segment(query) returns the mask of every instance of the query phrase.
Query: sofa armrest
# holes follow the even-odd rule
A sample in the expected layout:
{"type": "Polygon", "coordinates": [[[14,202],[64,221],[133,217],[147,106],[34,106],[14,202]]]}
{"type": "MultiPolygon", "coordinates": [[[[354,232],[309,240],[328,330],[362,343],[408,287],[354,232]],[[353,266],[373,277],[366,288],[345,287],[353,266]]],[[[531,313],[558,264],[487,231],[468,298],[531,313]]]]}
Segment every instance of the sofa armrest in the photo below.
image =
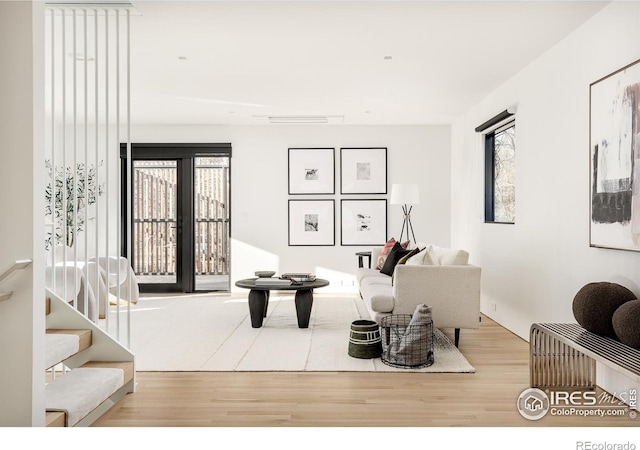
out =
{"type": "Polygon", "coordinates": [[[441,328],[479,328],[481,268],[473,265],[449,265],[445,266],[427,265],[416,266],[406,265],[398,265],[395,270],[393,293],[395,300],[394,314],[412,314],[418,304],[425,304],[433,307],[433,314],[434,326],[441,328]]]}
{"type": "Polygon", "coordinates": [[[379,257],[382,250],[382,247],[375,247],[371,248],[371,269],[376,269],[377,262],[379,257]]]}

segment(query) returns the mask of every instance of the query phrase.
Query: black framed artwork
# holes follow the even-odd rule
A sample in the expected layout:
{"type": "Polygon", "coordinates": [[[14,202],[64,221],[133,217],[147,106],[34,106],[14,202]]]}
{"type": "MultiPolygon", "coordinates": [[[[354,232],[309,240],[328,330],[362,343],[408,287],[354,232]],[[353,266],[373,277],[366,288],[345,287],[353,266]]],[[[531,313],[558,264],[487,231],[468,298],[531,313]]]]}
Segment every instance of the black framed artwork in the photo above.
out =
{"type": "Polygon", "coordinates": [[[387,240],[387,199],[341,199],[341,245],[346,246],[362,246],[367,245],[371,246],[384,245],[387,240]]]}
{"type": "Polygon", "coordinates": [[[335,148],[288,148],[288,192],[290,195],[319,194],[335,194],[335,148]]]}
{"type": "Polygon", "coordinates": [[[590,84],[590,213],[589,246],[640,252],[640,199],[638,183],[640,179],[640,157],[637,153],[640,146],[635,142],[638,138],[637,119],[640,115],[640,59],[590,84]]]}
{"type": "Polygon", "coordinates": [[[335,200],[331,199],[326,200],[314,199],[309,200],[289,200],[289,224],[288,229],[289,235],[288,240],[289,246],[331,246],[335,245],[335,200]]]}
{"type": "Polygon", "coordinates": [[[341,194],[387,194],[387,147],[373,147],[371,148],[341,148],[340,151],[341,166],[340,170],[341,176],[341,194]]]}

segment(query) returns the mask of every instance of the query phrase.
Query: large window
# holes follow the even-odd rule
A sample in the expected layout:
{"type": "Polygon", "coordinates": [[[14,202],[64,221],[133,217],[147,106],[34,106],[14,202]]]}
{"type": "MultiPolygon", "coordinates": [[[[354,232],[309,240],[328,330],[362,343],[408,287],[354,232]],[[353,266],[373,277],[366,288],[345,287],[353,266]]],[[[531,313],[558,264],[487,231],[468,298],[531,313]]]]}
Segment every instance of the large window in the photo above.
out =
{"type": "Polygon", "coordinates": [[[498,223],[515,223],[515,122],[512,121],[485,135],[485,222],[498,223]]]}

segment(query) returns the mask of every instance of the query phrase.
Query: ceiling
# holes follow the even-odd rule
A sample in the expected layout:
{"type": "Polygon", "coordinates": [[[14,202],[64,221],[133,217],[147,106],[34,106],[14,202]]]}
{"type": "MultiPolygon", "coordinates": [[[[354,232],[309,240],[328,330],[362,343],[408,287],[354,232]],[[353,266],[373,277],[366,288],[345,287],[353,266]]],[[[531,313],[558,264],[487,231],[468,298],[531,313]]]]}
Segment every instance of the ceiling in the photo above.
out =
{"type": "Polygon", "coordinates": [[[174,124],[266,124],[268,116],[294,116],[302,121],[307,116],[327,116],[329,123],[360,124],[447,124],[471,107],[573,31],[610,2],[590,1],[310,1],[133,1],[136,11],[131,20],[131,118],[133,123],[174,124]]]}

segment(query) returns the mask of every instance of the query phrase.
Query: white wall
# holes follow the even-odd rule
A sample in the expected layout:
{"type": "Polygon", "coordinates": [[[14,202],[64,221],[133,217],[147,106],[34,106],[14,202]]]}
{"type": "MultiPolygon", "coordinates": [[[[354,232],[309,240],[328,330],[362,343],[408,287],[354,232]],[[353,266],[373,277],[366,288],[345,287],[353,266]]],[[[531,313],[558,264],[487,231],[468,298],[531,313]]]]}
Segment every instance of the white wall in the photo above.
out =
{"type": "Polygon", "coordinates": [[[0,286],[0,290],[13,290],[14,294],[9,300],[0,302],[0,352],[4,369],[0,373],[0,426],[44,426],[44,281],[43,258],[39,251],[34,254],[34,246],[41,248],[44,232],[39,219],[43,213],[43,140],[44,83],[41,75],[44,58],[41,38],[44,16],[42,4],[32,6],[31,2],[0,2],[0,59],[5,70],[0,71],[0,171],[0,208],[2,215],[0,222],[0,270],[7,268],[17,259],[33,258],[34,264],[25,271],[14,274],[0,286]]]}
{"type": "MultiPolygon", "coordinates": [[[[388,193],[393,182],[415,182],[420,184],[421,204],[413,207],[412,220],[417,240],[448,245],[450,238],[450,126],[372,126],[310,125],[208,126],[133,126],[132,130],[132,142],[228,142],[232,144],[231,174],[232,188],[232,281],[252,276],[255,270],[275,270],[279,273],[297,271],[309,271],[334,282],[322,292],[355,292],[354,275],[357,268],[355,252],[369,248],[340,246],[340,199],[355,198],[389,198],[383,195],[366,196],[340,195],[339,175],[340,147],[388,147],[388,193]],[[289,196],[287,181],[288,147],[334,147],[336,159],[336,195],[289,196]],[[336,245],[324,247],[288,247],[288,203],[287,199],[326,198],[336,200],[336,245]]],[[[388,236],[398,238],[403,224],[400,206],[388,205],[388,236]]]]}
{"type": "Polygon", "coordinates": [[[588,282],[613,281],[624,285],[640,296],[640,253],[589,247],[589,84],[640,58],[640,2],[617,2],[608,6],[568,37],[482,101],[454,124],[452,130],[452,239],[454,244],[469,248],[473,262],[483,267],[481,311],[527,340],[532,322],[554,322],[573,321],[572,302],[577,291],[588,282]],[[514,103],[518,104],[516,119],[516,225],[483,224],[483,141],[474,131],[475,127],[514,103]],[[496,302],[496,311],[491,311],[490,302],[496,302]]]}

